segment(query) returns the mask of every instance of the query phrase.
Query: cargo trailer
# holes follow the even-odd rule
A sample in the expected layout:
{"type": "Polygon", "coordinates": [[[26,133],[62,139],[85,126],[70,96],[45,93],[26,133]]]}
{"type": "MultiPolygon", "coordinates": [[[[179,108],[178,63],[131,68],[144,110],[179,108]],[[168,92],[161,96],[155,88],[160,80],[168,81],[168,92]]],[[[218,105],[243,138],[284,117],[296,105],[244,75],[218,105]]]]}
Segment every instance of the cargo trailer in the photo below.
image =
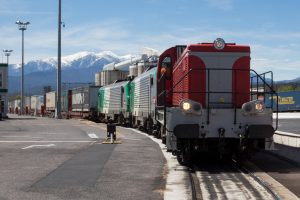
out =
{"type": "Polygon", "coordinates": [[[13,102],[14,108],[13,106],[14,112],[15,114],[19,114],[20,110],[20,106],[21,102],[20,99],[14,100],[14,104],[13,102]]]}
{"type": "Polygon", "coordinates": [[[46,96],[46,102],[45,100],[46,106],[45,104],[46,111],[46,115],[50,117],[54,117],[55,116],[56,104],[56,91],[50,91],[52,92],[47,92],[45,96],[46,96]]]}
{"type": "Polygon", "coordinates": [[[45,110],[44,101],[44,96],[40,95],[34,95],[30,97],[31,102],[30,107],[30,111],[31,115],[37,116],[44,115],[44,108],[45,110]]]}
{"type": "Polygon", "coordinates": [[[100,87],[101,86],[86,86],[84,87],[80,87],[72,89],[72,112],[86,113],[91,112],[96,112],[97,108],[98,96],[98,91],[100,87]]]}
{"type": "Polygon", "coordinates": [[[31,102],[31,98],[29,97],[25,97],[24,100],[25,110],[25,114],[28,115],[30,114],[30,110],[31,106],[30,107],[31,102]]]}
{"type": "Polygon", "coordinates": [[[10,113],[14,113],[14,101],[9,101],[8,104],[8,112],[10,113]]]}
{"type": "Polygon", "coordinates": [[[279,92],[278,95],[278,100],[276,95],[266,95],[265,100],[265,104],[268,106],[272,106],[273,103],[274,109],[276,111],[278,106],[278,112],[283,112],[300,111],[300,91],[288,91],[286,92],[279,92]],[[278,105],[277,103],[278,101],[278,105]]]}

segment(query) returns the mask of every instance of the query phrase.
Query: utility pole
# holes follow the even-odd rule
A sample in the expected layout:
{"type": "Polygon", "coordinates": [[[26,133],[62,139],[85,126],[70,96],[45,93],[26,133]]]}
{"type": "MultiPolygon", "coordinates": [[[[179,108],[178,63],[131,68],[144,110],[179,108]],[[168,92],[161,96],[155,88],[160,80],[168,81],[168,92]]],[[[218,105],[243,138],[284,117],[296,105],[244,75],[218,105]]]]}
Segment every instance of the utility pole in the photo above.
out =
{"type": "Polygon", "coordinates": [[[55,118],[60,119],[62,118],[61,113],[61,28],[62,24],[61,17],[61,0],[59,0],[58,13],[58,58],[57,75],[57,97],[56,114],[55,118]]]}

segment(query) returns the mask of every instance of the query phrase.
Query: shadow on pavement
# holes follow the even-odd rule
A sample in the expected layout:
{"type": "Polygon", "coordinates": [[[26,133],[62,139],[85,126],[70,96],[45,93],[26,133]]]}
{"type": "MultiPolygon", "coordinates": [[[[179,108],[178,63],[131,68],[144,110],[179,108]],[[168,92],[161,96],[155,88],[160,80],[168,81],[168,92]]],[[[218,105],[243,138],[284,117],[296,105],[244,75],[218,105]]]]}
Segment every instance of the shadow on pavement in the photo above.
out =
{"type": "Polygon", "coordinates": [[[13,118],[15,117],[10,117],[3,120],[35,120],[38,118],[30,117],[19,117],[13,118]]]}

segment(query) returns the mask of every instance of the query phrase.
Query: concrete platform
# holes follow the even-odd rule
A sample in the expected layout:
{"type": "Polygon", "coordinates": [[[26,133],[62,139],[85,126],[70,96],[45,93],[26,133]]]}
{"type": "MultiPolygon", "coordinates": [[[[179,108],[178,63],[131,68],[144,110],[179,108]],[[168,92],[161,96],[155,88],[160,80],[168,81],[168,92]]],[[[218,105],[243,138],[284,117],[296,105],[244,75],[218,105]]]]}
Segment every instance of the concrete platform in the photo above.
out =
{"type": "MultiPolygon", "coordinates": [[[[296,134],[300,135],[300,112],[293,112],[291,113],[278,113],[278,131],[290,133],[296,134]]],[[[273,119],[275,119],[276,115],[277,114],[273,114],[273,119]]]]}
{"type": "MultiPolygon", "coordinates": [[[[293,147],[300,148],[300,113],[296,112],[292,112],[294,113],[278,113],[278,128],[273,138],[275,143],[282,145],[293,147]]],[[[277,114],[273,114],[273,118],[275,118],[277,114]]]]}
{"type": "MultiPolygon", "coordinates": [[[[268,151],[271,153],[276,156],[278,156],[289,161],[295,162],[300,164],[300,113],[298,112],[294,112],[292,113],[278,113],[279,123],[278,129],[275,134],[273,138],[275,143],[275,146],[274,146],[276,150],[268,151]]],[[[275,115],[274,113],[273,118],[275,115]]]]}

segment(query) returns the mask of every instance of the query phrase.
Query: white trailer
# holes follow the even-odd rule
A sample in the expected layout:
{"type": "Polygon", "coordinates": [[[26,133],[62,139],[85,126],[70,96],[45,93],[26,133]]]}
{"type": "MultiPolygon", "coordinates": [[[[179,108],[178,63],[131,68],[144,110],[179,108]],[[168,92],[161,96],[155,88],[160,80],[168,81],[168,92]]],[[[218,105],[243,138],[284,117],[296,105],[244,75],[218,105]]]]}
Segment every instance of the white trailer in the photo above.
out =
{"type": "Polygon", "coordinates": [[[46,93],[46,111],[54,112],[56,107],[56,93],[57,92],[54,91],[46,93]]]}
{"type": "Polygon", "coordinates": [[[41,114],[42,114],[42,110],[44,105],[44,96],[40,95],[42,96],[35,95],[33,96],[31,96],[30,112],[32,115],[37,116],[41,114]]]}

